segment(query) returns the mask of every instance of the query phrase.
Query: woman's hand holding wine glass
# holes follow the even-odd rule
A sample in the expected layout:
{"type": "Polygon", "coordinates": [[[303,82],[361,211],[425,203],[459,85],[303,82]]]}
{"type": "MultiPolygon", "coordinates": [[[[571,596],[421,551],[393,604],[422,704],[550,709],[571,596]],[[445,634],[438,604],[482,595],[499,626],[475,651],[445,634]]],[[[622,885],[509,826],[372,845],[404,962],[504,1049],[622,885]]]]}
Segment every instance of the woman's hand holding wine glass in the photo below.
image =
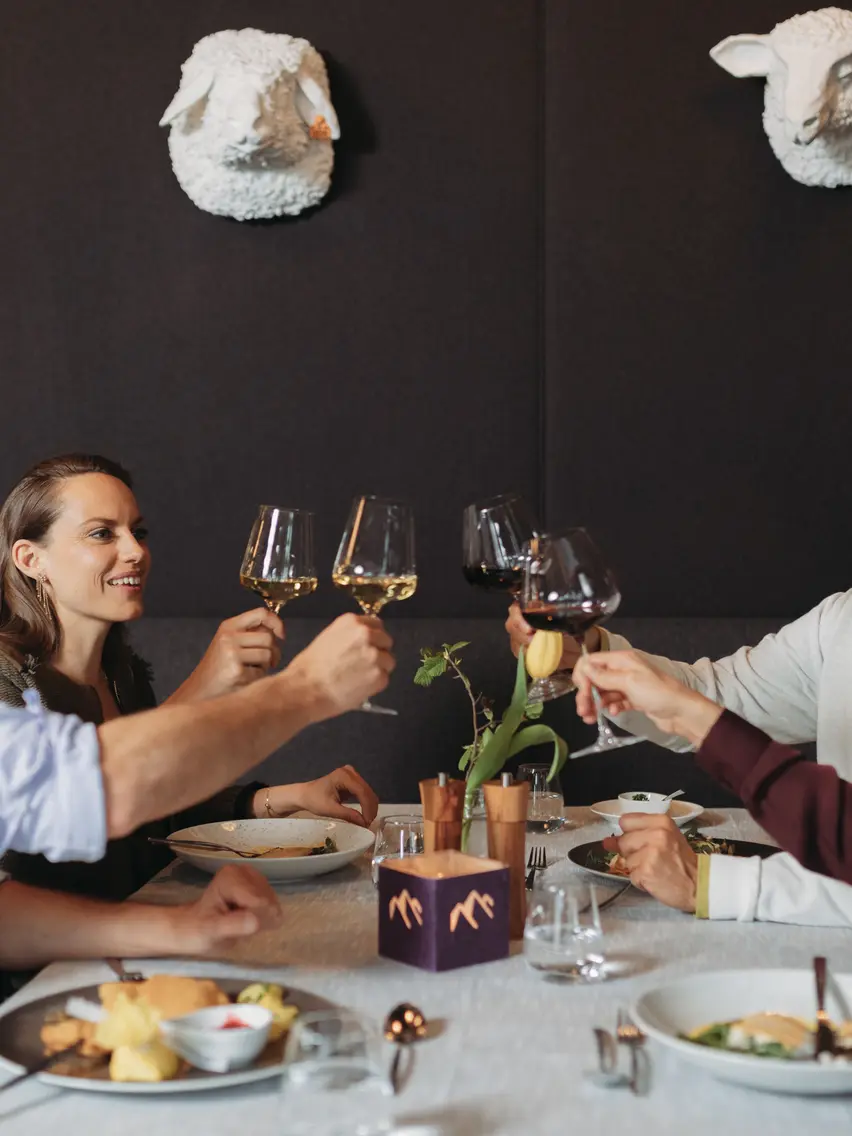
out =
{"type": "Polygon", "coordinates": [[[251,683],[279,666],[281,655],[279,644],[284,638],[284,625],[278,616],[270,611],[256,608],[222,622],[201,661],[169,701],[199,701],[221,695],[251,683]]]}

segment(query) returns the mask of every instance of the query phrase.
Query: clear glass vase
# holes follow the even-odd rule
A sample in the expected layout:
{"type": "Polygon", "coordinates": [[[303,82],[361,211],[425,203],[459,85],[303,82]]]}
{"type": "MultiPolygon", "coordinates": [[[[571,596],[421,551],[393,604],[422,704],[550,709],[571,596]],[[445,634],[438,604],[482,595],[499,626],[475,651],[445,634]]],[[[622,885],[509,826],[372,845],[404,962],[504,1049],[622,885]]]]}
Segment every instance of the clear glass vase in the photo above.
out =
{"type": "Polygon", "coordinates": [[[484,793],[482,789],[478,788],[471,795],[466,795],[462,831],[462,851],[474,856],[487,857],[488,851],[486,814],[484,793]]]}

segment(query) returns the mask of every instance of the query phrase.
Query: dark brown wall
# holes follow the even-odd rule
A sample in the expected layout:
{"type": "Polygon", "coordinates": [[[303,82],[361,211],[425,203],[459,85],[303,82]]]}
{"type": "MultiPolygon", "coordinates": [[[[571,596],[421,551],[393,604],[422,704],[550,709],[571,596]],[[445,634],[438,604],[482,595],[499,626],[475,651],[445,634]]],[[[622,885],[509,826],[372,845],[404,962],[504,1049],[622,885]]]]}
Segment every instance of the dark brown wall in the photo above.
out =
{"type": "Polygon", "coordinates": [[[852,332],[852,277],[845,267],[852,244],[852,188],[832,190],[800,186],[782,171],[762,129],[763,83],[733,79],[708,58],[709,48],[730,33],[765,32],[800,9],[789,0],[719,0],[698,5],[666,0],[630,4],[612,0],[568,4],[553,0],[547,6],[547,244],[546,496],[551,523],[584,522],[597,532],[617,565],[630,614],[777,614],[798,612],[850,581],[850,375],[848,346],[852,332]]]}
{"type": "MultiPolygon", "coordinates": [[[[707,48],[730,31],[764,30],[793,10],[762,0],[694,6],[651,0],[639,5],[525,0],[435,0],[424,6],[381,0],[178,0],[168,5],[29,0],[6,10],[0,48],[4,174],[0,188],[0,481],[5,487],[35,458],[69,447],[105,450],[135,470],[157,557],[150,609],[157,614],[223,614],[248,603],[234,581],[254,506],[261,500],[312,506],[320,515],[320,564],[329,569],[351,494],[366,490],[408,497],[417,509],[422,587],[408,615],[482,613],[493,606],[466,591],[458,569],[458,513],[468,498],[513,486],[546,506],[550,523],[585,522],[600,535],[619,568],[629,614],[793,613],[846,582],[848,251],[852,246],[852,191],[804,189],[781,172],[760,129],[760,85],[732,80],[707,60],[707,48]],[[179,65],[202,34],[246,25],[307,36],[326,54],[343,131],[331,200],[307,220],[250,226],[212,217],[194,208],[175,182],[158,118],[178,85],[179,65]]],[[[343,602],[326,587],[304,607],[307,615],[339,610],[343,602]]]]}

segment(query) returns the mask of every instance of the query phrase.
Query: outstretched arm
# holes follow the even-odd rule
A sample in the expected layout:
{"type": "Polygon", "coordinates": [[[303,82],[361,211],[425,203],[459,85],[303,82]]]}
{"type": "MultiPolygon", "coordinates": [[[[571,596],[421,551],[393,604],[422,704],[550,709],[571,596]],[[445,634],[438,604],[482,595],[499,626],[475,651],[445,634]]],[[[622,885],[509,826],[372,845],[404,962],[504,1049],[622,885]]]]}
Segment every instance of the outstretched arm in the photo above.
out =
{"type": "Polygon", "coordinates": [[[8,880],[0,885],[0,965],[8,969],[27,969],[41,966],[58,958],[137,957],[156,957],[215,954],[256,931],[279,926],[282,914],[278,899],[265,878],[254,869],[241,864],[222,868],[195,903],[169,907],[148,905],[130,901],[116,904],[40,889],[8,880]]]}

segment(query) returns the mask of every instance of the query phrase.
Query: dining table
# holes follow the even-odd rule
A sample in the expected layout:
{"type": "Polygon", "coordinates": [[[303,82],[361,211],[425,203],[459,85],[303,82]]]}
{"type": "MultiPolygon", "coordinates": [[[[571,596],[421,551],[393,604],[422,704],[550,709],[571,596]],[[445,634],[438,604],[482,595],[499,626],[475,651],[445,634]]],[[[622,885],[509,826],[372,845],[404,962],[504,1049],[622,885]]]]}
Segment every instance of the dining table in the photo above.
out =
{"type": "MultiPolygon", "coordinates": [[[[144,959],[132,962],[135,970],[274,981],[358,1012],[380,1023],[393,1005],[409,1001],[423,1010],[430,1024],[430,1038],[417,1045],[408,1079],[394,1102],[400,1132],[435,1132],[447,1136],[546,1136],[550,1134],[681,1133],[690,1136],[741,1136],[852,1131],[852,1097],[809,1098],[765,1093],[719,1081],[649,1039],[650,1084],[645,1095],[598,1085],[587,1074],[598,1066],[593,1027],[615,1030],[617,1015],[647,990],[675,977],[724,969],[810,967],[814,955],[824,955],[837,974],[851,967],[852,935],[849,929],[706,920],[669,908],[633,887],[623,888],[601,913],[607,949],[630,961],[623,976],[595,984],[553,983],[526,965],[520,942],[504,960],[435,973],[379,957],[377,952],[378,906],[368,854],[339,871],[308,880],[276,886],[285,912],[282,926],[239,943],[218,960],[144,959]]],[[[58,1089],[31,1079],[0,1094],[1,1136],[69,1136],[119,1133],[130,1136],[287,1136],[287,1103],[280,1076],[252,1084],[213,1091],[136,1096],[58,1089]]],[[[2,1007],[4,1013],[26,1001],[113,978],[104,960],[53,962],[2,1007]]],[[[179,904],[197,899],[210,877],[177,859],[137,894],[140,903],[179,904]]],[[[549,865],[565,859],[571,846],[603,838],[609,830],[587,807],[567,807],[562,831],[526,839],[545,846],[549,865]]],[[[773,843],[743,809],[706,810],[697,823],[709,835],[773,843]]],[[[380,815],[420,812],[418,805],[384,805],[380,815]]]]}

